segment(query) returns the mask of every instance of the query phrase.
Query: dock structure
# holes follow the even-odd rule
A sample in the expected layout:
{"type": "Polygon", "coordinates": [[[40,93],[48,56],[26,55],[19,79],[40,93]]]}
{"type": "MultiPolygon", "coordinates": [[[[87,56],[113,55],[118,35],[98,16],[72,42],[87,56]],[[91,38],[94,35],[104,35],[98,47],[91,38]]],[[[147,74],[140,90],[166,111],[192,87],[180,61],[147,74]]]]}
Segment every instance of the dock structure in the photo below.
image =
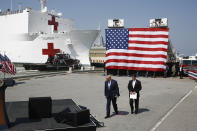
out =
{"type": "Polygon", "coordinates": [[[98,66],[104,66],[105,61],[106,57],[106,48],[102,46],[103,47],[92,47],[90,50],[90,55],[89,53],[91,65],[98,66]]]}
{"type": "MultiPolygon", "coordinates": [[[[74,73],[61,75],[55,75],[47,76],[39,78],[29,78],[29,80],[16,80],[16,86],[7,88],[6,93],[6,102],[21,101],[27,101],[31,97],[41,97],[50,96],[54,99],[72,99],[78,104],[83,105],[89,108],[91,113],[99,120],[105,123],[105,127],[101,128],[97,128],[97,131],[106,131],[115,130],[119,131],[122,130],[126,131],[132,129],[136,131],[165,131],[167,130],[172,131],[177,130],[182,131],[186,130],[195,131],[197,128],[196,123],[197,119],[197,115],[195,110],[197,105],[196,103],[197,93],[196,82],[187,78],[181,79],[177,77],[163,78],[155,78],[137,77],[142,83],[142,88],[140,101],[139,108],[139,114],[136,115],[130,114],[130,109],[128,93],[128,88],[127,90],[128,83],[131,78],[126,76],[120,77],[116,76],[112,76],[113,79],[117,80],[119,87],[120,92],[120,96],[117,102],[120,115],[113,115],[113,108],[111,111],[111,118],[107,119],[103,119],[106,114],[105,108],[106,104],[106,100],[103,93],[104,87],[105,76],[103,76],[103,73],[85,73],[74,73]]],[[[15,122],[15,120],[10,120],[10,122],[15,122]]]]}

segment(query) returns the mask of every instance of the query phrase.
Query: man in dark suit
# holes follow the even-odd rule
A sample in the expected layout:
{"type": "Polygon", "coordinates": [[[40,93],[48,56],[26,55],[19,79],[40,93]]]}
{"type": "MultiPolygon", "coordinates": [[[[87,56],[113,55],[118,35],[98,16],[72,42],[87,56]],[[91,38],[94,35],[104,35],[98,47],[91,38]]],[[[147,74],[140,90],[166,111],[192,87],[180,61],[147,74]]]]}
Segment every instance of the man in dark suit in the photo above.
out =
{"type": "Polygon", "coordinates": [[[116,80],[111,79],[111,77],[109,74],[106,78],[105,85],[104,93],[106,100],[107,98],[106,113],[106,117],[104,118],[109,118],[110,116],[110,112],[111,100],[112,102],[112,103],[115,113],[118,114],[118,108],[116,102],[117,98],[120,96],[119,91],[118,84],[116,80]]]}
{"type": "Polygon", "coordinates": [[[179,69],[179,73],[180,79],[183,79],[183,73],[184,75],[182,64],[179,69]]]}
{"type": "Polygon", "coordinates": [[[141,83],[140,81],[136,79],[136,74],[133,74],[132,76],[132,80],[130,80],[128,85],[129,95],[130,100],[131,114],[133,114],[134,113],[134,109],[133,102],[135,101],[135,114],[139,113],[138,112],[139,106],[139,101],[140,93],[139,93],[142,88],[141,83]],[[130,95],[135,94],[137,93],[137,99],[132,99],[131,100],[130,95]]]}

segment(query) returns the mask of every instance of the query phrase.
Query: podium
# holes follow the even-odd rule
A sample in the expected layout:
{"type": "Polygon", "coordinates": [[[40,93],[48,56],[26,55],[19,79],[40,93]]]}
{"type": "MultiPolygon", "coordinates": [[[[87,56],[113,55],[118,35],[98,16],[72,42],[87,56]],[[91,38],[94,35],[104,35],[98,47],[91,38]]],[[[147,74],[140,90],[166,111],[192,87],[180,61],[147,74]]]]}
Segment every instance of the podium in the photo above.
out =
{"type": "Polygon", "coordinates": [[[0,80],[0,130],[5,129],[7,129],[9,124],[9,120],[7,114],[5,102],[5,91],[7,87],[7,86],[1,78],[0,80]]]}

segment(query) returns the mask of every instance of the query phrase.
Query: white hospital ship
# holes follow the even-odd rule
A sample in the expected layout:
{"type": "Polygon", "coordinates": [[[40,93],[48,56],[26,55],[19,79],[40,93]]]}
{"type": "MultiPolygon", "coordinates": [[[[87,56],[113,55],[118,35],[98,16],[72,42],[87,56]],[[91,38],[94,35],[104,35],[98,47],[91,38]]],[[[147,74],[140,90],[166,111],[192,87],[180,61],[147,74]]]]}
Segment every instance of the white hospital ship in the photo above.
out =
{"type": "Polygon", "coordinates": [[[5,53],[13,62],[18,63],[45,63],[48,57],[57,53],[67,53],[71,55],[71,57],[75,58],[80,60],[81,64],[90,64],[89,57],[89,51],[92,45],[98,36],[101,30],[76,30],[74,27],[74,21],[71,19],[66,19],[62,18],[62,14],[54,11],[47,11],[46,0],[40,0],[41,4],[41,10],[39,11],[29,8],[23,10],[19,10],[15,11],[8,10],[4,12],[0,12],[0,44],[0,53],[3,54],[5,53]]]}

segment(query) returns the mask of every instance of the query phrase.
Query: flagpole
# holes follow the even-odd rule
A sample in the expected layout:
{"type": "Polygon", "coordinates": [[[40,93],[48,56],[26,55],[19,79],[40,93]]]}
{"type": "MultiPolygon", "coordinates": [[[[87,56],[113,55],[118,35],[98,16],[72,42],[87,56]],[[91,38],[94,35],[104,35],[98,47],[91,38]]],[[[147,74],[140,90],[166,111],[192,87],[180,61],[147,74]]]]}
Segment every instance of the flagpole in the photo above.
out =
{"type": "MultiPolygon", "coordinates": [[[[5,75],[6,75],[4,71],[4,78],[5,80],[5,75]]],[[[4,55],[5,57],[5,53],[6,53],[4,50],[4,55]]]]}
{"type": "MultiPolygon", "coordinates": [[[[5,78],[5,71],[4,73],[4,80],[5,78]]],[[[4,57],[5,55],[5,50],[4,52],[4,57]]]]}

